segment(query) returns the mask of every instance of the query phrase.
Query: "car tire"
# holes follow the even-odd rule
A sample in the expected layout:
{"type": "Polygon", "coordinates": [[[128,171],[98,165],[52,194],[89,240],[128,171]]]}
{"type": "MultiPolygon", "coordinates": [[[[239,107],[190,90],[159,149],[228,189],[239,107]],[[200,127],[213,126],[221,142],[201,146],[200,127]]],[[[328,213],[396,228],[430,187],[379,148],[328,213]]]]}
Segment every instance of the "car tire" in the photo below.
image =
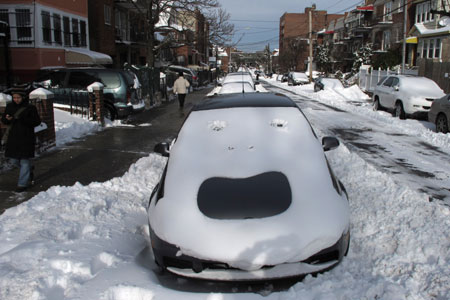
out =
{"type": "Polygon", "coordinates": [[[394,116],[400,118],[398,119],[404,120],[406,117],[404,109],[401,101],[398,101],[395,106],[394,112],[394,116]]]}
{"type": "Polygon", "coordinates": [[[436,119],[436,132],[440,132],[445,134],[449,132],[449,124],[447,118],[444,114],[442,114],[442,113],[438,115],[436,119]]]}
{"type": "Polygon", "coordinates": [[[111,120],[109,121],[114,121],[116,118],[116,112],[115,108],[110,105],[105,105],[104,110],[105,114],[104,115],[105,118],[111,120]]]}
{"type": "Polygon", "coordinates": [[[373,110],[376,111],[383,110],[382,106],[381,105],[378,97],[375,97],[373,104],[373,110]]]}

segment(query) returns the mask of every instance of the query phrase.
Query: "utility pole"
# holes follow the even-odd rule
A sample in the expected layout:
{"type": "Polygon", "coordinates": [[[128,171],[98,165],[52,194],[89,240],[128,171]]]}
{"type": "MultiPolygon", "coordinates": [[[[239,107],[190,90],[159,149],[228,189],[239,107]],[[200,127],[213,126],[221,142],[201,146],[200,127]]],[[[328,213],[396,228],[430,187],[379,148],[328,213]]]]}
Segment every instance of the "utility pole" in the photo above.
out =
{"type": "Polygon", "coordinates": [[[316,7],[314,3],[309,11],[309,63],[309,81],[311,84],[312,80],[312,67],[313,51],[313,47],[312,28],[312,12],[316,7]]]}
{"type": "Polygon", "coordinates": [[[406,0],[402,0],[403,2],[403,10],[404,14],[403,27],[403,36],[402,55],[402,67],[401,71],[403,75],[405,72],[406,54],[406,40],[407,32],[406,34],[407,26],[407,2],[406,0]]]}

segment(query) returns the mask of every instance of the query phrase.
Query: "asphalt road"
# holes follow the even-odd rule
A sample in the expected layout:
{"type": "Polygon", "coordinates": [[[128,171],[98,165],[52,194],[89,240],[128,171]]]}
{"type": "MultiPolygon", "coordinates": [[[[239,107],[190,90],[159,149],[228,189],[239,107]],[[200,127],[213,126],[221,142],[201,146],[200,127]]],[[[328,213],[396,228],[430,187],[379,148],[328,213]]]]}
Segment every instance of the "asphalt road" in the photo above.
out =
{"type": "Polygon", "coordinates": [[[201,101],[211,89],[199,90],[187,95],[184,110],[180,111],[177,101],[164,102],[161,106],[156,107],[133,116],[131,123],[126,126],[111,127],[78,141],[49,151],[36,158],[34,162],[35,168],[35,184],[25,192],[15,193],[18,175],[18,169],[8,171],[0,174],[0,214],[6,209],[28,200],[40,192],[45,191],[53,186],[71,186],[77,182],[86,185],[92,182],[103,182],[123,175],[133,163],[152,152],[154,146],[159,142],[175,137],[187,114],[194,104],[201,101]]]}

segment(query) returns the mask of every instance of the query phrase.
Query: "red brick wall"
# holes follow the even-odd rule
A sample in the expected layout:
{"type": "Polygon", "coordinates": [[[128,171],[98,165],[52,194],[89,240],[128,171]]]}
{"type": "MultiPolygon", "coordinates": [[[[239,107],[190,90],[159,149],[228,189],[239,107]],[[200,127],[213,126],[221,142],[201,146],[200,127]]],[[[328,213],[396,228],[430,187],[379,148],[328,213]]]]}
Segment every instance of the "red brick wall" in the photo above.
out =
{"type": "Polygon", "coordinates": [[[96,0],[94,1],[89,1],[89,14],[88,18],[89,24],[89,34],[90,48],[91,50],[107,54],[114,57],[116,53],[115,36],[115,27],[114,4],[114,0],[96,0]],[[104,5],[108,5],[111,9],[111,25],[105,24],[104,11],[104,5]]]}

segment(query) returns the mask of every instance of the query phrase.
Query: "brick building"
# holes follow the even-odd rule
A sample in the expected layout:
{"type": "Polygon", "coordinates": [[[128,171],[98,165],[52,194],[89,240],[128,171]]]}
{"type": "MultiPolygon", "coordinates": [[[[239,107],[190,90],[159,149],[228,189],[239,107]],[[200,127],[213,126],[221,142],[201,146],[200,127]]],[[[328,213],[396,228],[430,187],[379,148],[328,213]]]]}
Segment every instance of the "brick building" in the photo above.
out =
{"type": "Polygon", "coordinates": [[[313,40],[317,40],[317,33],[328,26],[329,23],[338,18],[343,16],[339,14],[327,14],[327,12],[323,10],[315,10],[315,6],[305,8],[304,13],[286,13],[281,16],[280,20],[279,43],[279,49],[280,53],[279,58],[280,67],[283,72],[290,70],[305,71],[307,67],[309,52],[309,13],[311,10],[311,20],[313,40]]]}
{"type": "Polygon", "coordinates": [[[39,70],[51,67],[64,67],[74,65],[107,64],[112,62],[110,56],[89,50],[88,21],[88,0],[74,0],[70,1],[52,0],[0,0],[0,21],[9,24],[9,44],[11,56],[11,71],[15,82],[23,82],[35,79],[39,70]]]}
{"type": "Polygon", "coordinates": [[[89,34],[90,46],[92,50],[107,54],[112,57],[114,68],[122,68],[125,63],[141,65],[145,64],[147,60],[147,39],[145,27],[146,25],[144,10],[146,9],[128,1],[106,0],[88,0],[88,6],[89,34]]]}

